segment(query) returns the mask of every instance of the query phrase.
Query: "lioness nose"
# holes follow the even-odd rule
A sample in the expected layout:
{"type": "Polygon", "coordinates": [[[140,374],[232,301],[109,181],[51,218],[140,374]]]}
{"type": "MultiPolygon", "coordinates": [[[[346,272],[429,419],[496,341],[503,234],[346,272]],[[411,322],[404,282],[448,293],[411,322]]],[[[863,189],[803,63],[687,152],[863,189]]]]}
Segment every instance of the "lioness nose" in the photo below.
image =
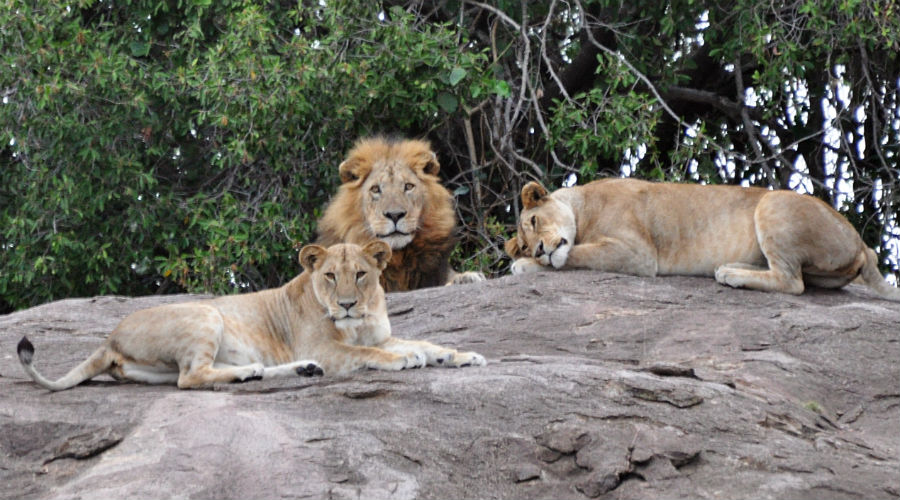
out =
{"type": "Polygon", "coordinates": [[[384,216],[391,220],[395,223],[404,217],[408,213],[405,211],[391,211],[387,212],[384,212],[384,216]]]}
{"type": "Polygon", "coordinates": [[[343,308],[348,311],[355,305],[357,304],[357,301],[353,300],[355,301],[339,301],[338,304],[343,308]]]}

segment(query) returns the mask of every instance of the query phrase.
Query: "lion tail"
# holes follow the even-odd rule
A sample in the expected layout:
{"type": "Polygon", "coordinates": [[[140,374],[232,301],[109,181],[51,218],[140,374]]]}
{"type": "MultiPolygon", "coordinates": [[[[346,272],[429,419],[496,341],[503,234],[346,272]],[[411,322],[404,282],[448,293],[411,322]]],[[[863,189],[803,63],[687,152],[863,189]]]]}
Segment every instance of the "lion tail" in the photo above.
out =
{"type": "Polygon", "coordinates": [[[113,363],[113,359],[106,346],[100,347],[84,361],[62,377],[55,381],[49,380],[36,370],[32,363],[35,347],[24,335],[17,347],[17,354],[25,372],[37,383],[48,390],[57,391],[68,389],[107,371],[113,363]]]}
{"type": "Polygon", "coordinates": [[[894,301],[900,302],[900,289],[893,286],[886,281],[878,269],[878,256],[870,247],[864,250],[865,256],[865,262],[861,270],[860,276],[864,284],[866,285],[884,299],[894,301]]]}

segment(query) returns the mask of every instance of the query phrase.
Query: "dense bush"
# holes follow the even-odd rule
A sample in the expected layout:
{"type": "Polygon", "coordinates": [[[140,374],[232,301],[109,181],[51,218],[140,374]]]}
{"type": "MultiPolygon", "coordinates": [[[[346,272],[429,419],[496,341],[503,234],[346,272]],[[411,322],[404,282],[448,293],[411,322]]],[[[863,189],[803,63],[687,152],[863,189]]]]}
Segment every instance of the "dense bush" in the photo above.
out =
{"type": "Polygon", "coordinates": [[[297,272],[296,248],[314,238],[315,221],[337,184],[336,166],[355,138],[379,132],[430,138],[443,164],[442,177],[457,197],[465,233],[455,264],[497,272],[504,266],[500,250],[517,212],[517,188],[533,177],[552,184],[607,175],[804,188],[843,210],[885,259],[885,270],[896,275],[898,190],[900,28],[895,5],[841,0],[775,5],[744,0],[729,2],[586,2],[326,1],[272,2],[155,0],[54,2],[4,0],[0,18],[0,312],[66,296],[114,293],[134,295],[178,291],[225,292],[278,285],[297,272]]]}
{"type": "Polygon", "coordinates": [[[237,287],[260,288],[280,284],[298,271],[295,247],[314,238],[315,221],[337,182],[336,167],[351,142],[360,135],[391,131],[425,137],[473,95],[489,94],[496,84],[486,68],[484,52],[457,50],[467,42],[446,25],[427,23],[398,7],[384,11],[368,2],[331,2],[325,7],[228,1],[221,2],[97,1],[64,6],[51,2],[8,2],[0,14],[0,89],[5,95],[0,110],[0,243],[0,295],[8,306],[21,307],[64,296],[103,293],[140,294],[177,290],[226,292],[237,287]]]}

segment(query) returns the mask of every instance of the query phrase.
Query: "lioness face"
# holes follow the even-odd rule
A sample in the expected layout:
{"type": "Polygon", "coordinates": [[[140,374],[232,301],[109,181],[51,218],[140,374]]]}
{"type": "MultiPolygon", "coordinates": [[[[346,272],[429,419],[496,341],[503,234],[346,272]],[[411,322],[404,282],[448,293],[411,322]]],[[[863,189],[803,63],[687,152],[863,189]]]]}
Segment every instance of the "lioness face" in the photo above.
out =
{"type": "Polygon", "coordinates": [[[507,243],[507,251],[513,258],[532,257],[544,265],[552,265],[555,269],[564,266],[568,258],[568,254],[575,242],[576,230],[575,216],[570,207],[552,198],[544,187],[534,181],[523,187],[522,194],[523,209],[518,226],[518,235],[507,243]]]}
{"type": "Polygon", "coordinates": [[[326,248],[316,245],[308,245],[301,250],[300,259],[305,270],[310,273],[315,297],[327,312],[327,316],[340,328],[359,325],[370,313],[370,309],[377,306],[377,299],[384,296],[378,278],[392,255],[390,248],[385,242],[374,241],[363,247],[353,244],[339,244],[326,248]]]}
{"type": "Polygon", "coordinates": [[[518,242],[521,252],[526,256],[530,256],[536,259],[543,265],[551,265],[556,268],[562,267],[567,259],[568,253],[575,241],[576,228],[574,215],[569,207],[549,198],[545,203],[537,207],[523,211],[518,228],[518,242]]]}

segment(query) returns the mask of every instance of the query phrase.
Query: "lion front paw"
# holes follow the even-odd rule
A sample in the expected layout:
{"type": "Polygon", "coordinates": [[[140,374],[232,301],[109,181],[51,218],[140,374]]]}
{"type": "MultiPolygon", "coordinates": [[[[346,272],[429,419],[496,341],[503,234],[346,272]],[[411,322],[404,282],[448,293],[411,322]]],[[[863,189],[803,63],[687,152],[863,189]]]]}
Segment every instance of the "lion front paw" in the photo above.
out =
{"type": "Polygon", "coordinates": [[[371,360],[366,363],[366,368],[389,371],[395,371],[419,368],[426,366],[427,356],[422,352],[414,351],[395,354],[392,355],[389,361],[377,360],[371,360]]]}
{"type": "Polygon", "coordinates": [[[417,351],[413,352],[405,353],[405,359],[406,365],[403,369],[413,369],[425,367],[427,362],[427,357],[425,353],[417,351]]]}
{"type": "Polygon", "coordinates": [[[256,380],[262,380],[265,370],[264,364],[256,363],[252,364],[235,368],[236,372],[234,381],[239,383],[256,380]]]}
{"type": "Polygon", "coordinates": [[[521,258],[514,261],[511,266],[511,271],[513,275],[523,274],[540,271],[545,269],[545,266],[533,258],[524,257],[526,258],[521,258]]]}
{"type": "Polygon", "coordinates": [[[481,272],[475,271],[466,271],[468,272],[459,273],[455,275],[448,285],[454,285],[475,283],[485,281],[486,279],[485,275],[481,272]]]}

